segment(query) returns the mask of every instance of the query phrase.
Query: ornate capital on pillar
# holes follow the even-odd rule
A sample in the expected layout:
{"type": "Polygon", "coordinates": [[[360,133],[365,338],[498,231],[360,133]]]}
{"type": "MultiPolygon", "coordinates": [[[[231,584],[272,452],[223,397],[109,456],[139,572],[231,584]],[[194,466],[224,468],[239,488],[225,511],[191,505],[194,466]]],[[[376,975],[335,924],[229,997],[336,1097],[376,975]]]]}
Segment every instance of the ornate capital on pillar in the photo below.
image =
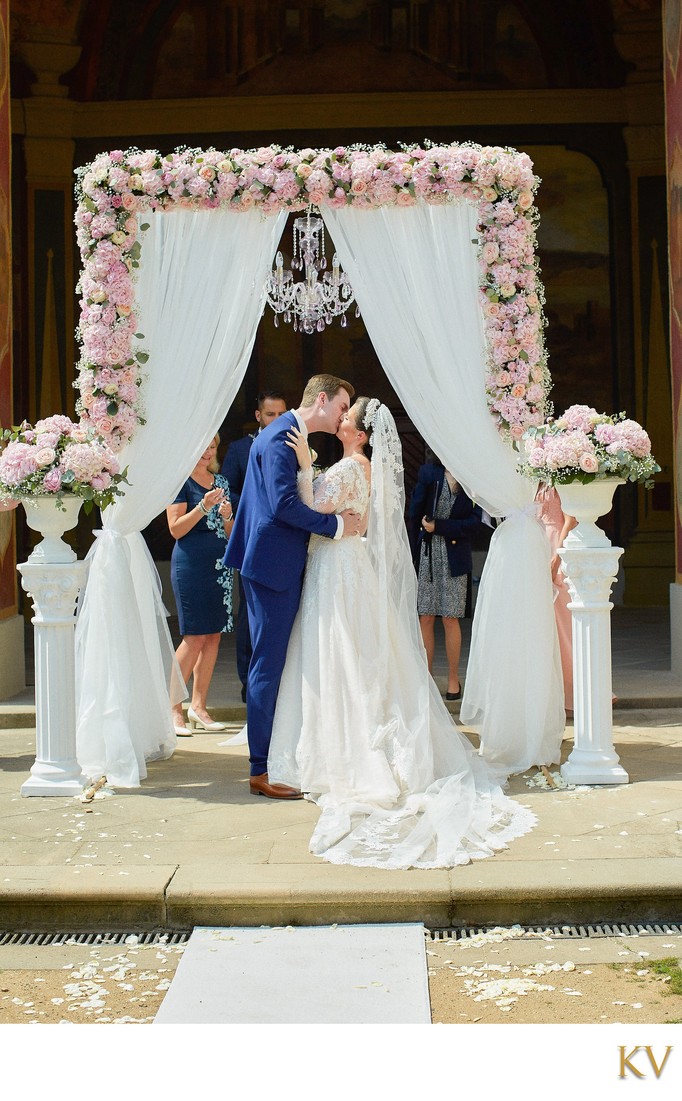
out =
{"type": "Polygon", "coordinates": [[[40,624],[44,626],[73,626],[77,596],[86,576],[87,564],[79,560],[72,563],[39,565],[30,563],[22,563],[17,568],[21,575],[22,588],[31,597],[35,614],[32,621],[35,625],[40,624]]]}
{"type": "Polygon", "coordinates": [[[612,605],[609,600],[611,588],[617,576],[619,558],[623,553],[623,548],[618,547],[574,549],[567,546],[559,551],[562,562],[562,571],[565,575],[572,602],[569,607],[578,609],[585,608],[611,611],[612,605]]]}

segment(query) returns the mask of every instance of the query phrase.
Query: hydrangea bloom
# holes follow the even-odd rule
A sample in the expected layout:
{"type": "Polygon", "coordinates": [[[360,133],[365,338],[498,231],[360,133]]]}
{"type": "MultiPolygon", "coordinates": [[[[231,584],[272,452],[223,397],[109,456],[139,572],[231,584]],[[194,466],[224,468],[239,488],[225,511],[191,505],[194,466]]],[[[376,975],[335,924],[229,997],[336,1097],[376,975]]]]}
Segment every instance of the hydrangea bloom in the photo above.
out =
{"type": "Polygon", "coordinates": [[[518,465],[521,472],[529,477],[554,485],[576,481],[589,482],[596,478],[617,477],[644,484],[647,489],[653,485],[653,475],[660,470],[651,453],[651,443],[646,431],[636,422],[626,417],[624,412],[614,415],[600,414],[593,408],[581,405],[573,405],[556,420],[528,429],[523,438],[527,445],[525,455],[518,465]]]}

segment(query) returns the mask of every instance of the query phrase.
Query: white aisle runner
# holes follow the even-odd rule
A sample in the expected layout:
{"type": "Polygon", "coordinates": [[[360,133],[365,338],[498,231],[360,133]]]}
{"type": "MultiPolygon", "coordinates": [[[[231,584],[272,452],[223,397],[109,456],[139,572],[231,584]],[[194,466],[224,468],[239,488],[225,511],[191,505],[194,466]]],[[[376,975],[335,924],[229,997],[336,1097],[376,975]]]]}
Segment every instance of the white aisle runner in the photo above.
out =
{"type": "Polygon", "coordinates": [[[409,924],[258,928],[195,927],[154,1024],[230,1023],[239,1024],[278,1023],[306,1024],[371,1023],[430,1024],[430,1016],[424,926],[409,924]]]}

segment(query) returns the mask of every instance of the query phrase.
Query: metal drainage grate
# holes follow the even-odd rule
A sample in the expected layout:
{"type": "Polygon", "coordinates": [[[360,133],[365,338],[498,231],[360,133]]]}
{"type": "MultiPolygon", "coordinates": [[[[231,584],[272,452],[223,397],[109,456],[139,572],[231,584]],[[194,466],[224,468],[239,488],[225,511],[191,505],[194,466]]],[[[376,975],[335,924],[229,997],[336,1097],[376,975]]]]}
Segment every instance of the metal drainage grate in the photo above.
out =
{"type": "Polygon", "coordinates": [[[0,946],[11,945],[36,945],[40,946],[57,945],[111,946],[125,944],[145,945],[152,946],[158,945],[171,946],[186,944],[191,934],[190,930],[164,930],[142,931],[127,930],[112,932],[81,932],[67,931],[45,932],[28,931],[0,932],[0,946]]]}
{"type": "MultiPolygon", "coordinates": [[[[678,936],[682,935],[682,925],[677,923],[643,924],[605,924],[538,926],[524,926],[516,925],[510,928],[522,930],[519,940],[526,934],[530,937],[540,935],[558,939],[576,939],[633,936],[646,936],[659,935],[678,936]]],[[[481,927],[438,929],[425,930],[426,937],[432,941],[465,940],[480,935],[492,933],[501,927],[481,927]]]]}

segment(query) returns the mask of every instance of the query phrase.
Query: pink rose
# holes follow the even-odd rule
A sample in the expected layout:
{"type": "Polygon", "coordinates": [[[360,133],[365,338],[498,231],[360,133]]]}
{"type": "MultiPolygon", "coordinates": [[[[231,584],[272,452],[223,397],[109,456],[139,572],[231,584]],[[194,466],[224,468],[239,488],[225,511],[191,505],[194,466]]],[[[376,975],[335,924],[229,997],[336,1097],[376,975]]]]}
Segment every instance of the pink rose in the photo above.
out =
{"type": "Polygon", "coordinates": [[[599,465],[595,455],[588,453],[583,453],[580,457],[579,462],[580,468],[587,473],[597,473],[599,465]]]}
{"type": "Polygon", "coordinates": [[[521,210],[528,210],[533,204],[533,194],[529,191],[520,191],[517,202],[521,210]]]}
{"type": "Polygon", "coordinates": [[[42,447],[36,451],[35,460],[38,466],[39,467],[45,467],[50,465],[56,458],[56,453],[52,447],[42,447]]]}
{"type": "Polygon", "coordinates": [[[415,198],[408,192],[402,191],[397,193],[396,202],[398,206],[411,206],[415,204],[415,198]]]}
{"type": "Polygon", "coordinates": [[[355,195],[359,195],[365,193],[367,190],[367,182],[360,178],[353,180],[351,187],[351,192],[355,195]]]}

